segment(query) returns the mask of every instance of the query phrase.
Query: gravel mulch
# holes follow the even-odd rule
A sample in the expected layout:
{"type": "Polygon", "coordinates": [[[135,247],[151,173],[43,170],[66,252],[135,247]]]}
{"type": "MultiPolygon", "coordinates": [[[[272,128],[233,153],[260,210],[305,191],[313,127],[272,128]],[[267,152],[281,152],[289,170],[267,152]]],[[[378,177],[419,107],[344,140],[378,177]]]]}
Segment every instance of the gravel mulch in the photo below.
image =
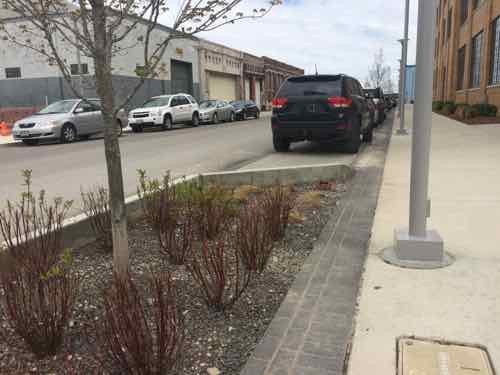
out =
{"type": "MultiPolygon", "coordinates": [[[[301,194],[314,191],[313,196],[320,200],[303,201],[298,209],[300,218],[295,220],[289,225],[284,239],[277,243],[267,268],[263,274],[253,278],[247,290],[240,300],[225,314],[209,312],[200,296],[199,290],[185,268],[168,265],[159,251],[158,240],[149,226],[143,220],[131,224],[129,235],[132,254],[131,268],[135,278],[142,283],[150,270],[154,272],[169,270],[174,278],[178,292],[178,302],[185,319],[186,338],[182,368],[176,375],[189,375],[208,374],[208,368],[217,368],[221,374],[234,375],[238,374],[273,318],[295,277],[313,248],[314,244],[345,191],[346,185],[341,182],[318,186],[309,185],[295,187],[301,194]]],[[[92,332],[95,322],[101,315],[101,290],[110,283],[112,272],[112,255],[101,252],[91,245],[74,252],[75,266],[82,278],[81,288],[67,332],[64,346],[57,356],[38,361],[9,327],[6,321],[0,316],[0,374],[100,374],[104,373],[92,354],[96,347],[87,337],[86,332],[92,332]]]]}

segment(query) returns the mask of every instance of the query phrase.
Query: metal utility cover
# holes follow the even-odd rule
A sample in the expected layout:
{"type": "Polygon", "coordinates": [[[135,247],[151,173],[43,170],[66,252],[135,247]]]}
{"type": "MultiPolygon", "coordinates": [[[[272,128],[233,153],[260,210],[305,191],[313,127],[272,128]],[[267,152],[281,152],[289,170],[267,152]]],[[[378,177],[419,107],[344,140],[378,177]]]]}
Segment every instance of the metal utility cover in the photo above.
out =
{"type": "Polygon", "coordinates": [[[398,375],[494,375],[493,368],[490,363],[488,355],[485,350],[475,347],[455,345],[422,340],[408,339],[400,339],[398,344],[399,348],[398,375]]]}

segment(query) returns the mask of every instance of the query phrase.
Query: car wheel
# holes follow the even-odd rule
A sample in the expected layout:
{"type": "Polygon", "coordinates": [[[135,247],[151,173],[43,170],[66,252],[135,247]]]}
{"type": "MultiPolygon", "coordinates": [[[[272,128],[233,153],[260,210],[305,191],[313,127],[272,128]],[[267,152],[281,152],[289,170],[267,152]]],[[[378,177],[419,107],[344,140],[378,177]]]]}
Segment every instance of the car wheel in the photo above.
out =
{"type": "Polygon", "coordinates": [[[34,146],[39,144],[39,140],[37,139],[33,139],[31,140],[23,140],[22,142],[25,144],[29,146],[34,146]]]}
{"type": "Polygon", "coordinates": [[[162,130],[171,130],[173,129],[173,125],[171,117],[169,115],[165,115],[163,121],[162,126],[162,130]]]}
{"type": "Polygon", "coordinates": [[[198,113],[194,113],[192,117],[191,125],[194,127],[197,127],[199,124],[199,117],[198,113]]]}
{"type": "Polygon", "coordinates": [[[218,124],[219,120],[218,119],[217,113],[214,113],[212,120],[213,125],[214,124],[218,124]]]}
{"type": "Polygon", "coordinates": [[[231,112],[230,117],[230,122],[234,122],[235,120],[235,113],[233,112],[231,112]]]}
{"type": "Polygon", "coordinates": [[[135,133],[139,133],[143,132],[143,127],[139,125],[131,125],[132,131],[135,133]]]}
{"type": "Polygon", "coordinates": [[[70,124],[66,124],[62,127],[61,132],[61,142],[64,143],[71,143],[75,141],[77,136],[77,134],[76,130],[74,126],[70,124]]]}
{"type": "Polygon", "coordinates": [[[348,142],[345,146],[345,149],[347,153],[349,153],[354,154],[358,152],[360,147],[361,141],[361,134],[360,123],[359,119],[355,119],[357,120],[354,120],[351,126],[351,130],[350,135],[348,142]]]}
{"type": "Polygon", "coordinates": [[[363,132],[363,136],[362,141],[366,143],[371,143],[373,139],[373,126],[371,123],[368,128],[368,129],[365,130],[365,132],[363,132]]]}
{"type": "Polygon", "coordinates": [[[276,152],[288,152],[290,148],[290,141],[287,140],[278,136],[279,135],[273,135],[273,145],[276,152]]]}

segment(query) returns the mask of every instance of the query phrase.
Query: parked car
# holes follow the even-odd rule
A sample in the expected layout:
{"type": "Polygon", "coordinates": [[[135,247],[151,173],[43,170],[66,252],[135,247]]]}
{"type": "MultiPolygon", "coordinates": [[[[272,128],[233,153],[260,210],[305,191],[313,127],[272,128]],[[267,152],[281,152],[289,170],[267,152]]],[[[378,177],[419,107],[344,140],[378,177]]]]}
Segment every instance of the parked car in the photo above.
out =
{"type": "MultiPolygon", "coordinates": [[[[104,132],[104,124],[101,111],[101,104],[99,99],[70,99],[55,102],[29,117],[20,120],[15,123],[12,130],[13,138],[19,140],[29,145],[36,145],[42,140],[59,140],[63,143],[70,143],[74,141],[78,138],[88,138],[93,135],[104,132]]],[[[117,131],[121,136],[123,128],[127,126],[127,116],[124,110],[120,110],[116,119],[117,131]]]]}
{"type": "Polygon", "coordinates": [[[376,106],[377,106],[378,112],[378,121],[376,125],[380,124],[385,121],[386,117],[386,104],[383,91],[381,88],[376,88],[374,89],[365,89],[364,92],[366,98],[371,99],[372,99],[376,106]]]}
{"type": "Polygon", "coordinates": [[[184,123],[188,123],[193,126],[198,126],[200,121],[199,114],[199,107],[197,102],[191,95],[180,93],[181,94],[156,96],[148,100],[139,108],[130,111],[128,120],[133,132],[142,132],[145,127],[160,127],[164,130],[171,130],[175,124],[184,123]]]}
{"type": "Polygon", "coordinates": [[[217,100],[208,100],[200,102],[199,107],[199,114],[201,123],[209,123],[216,124],[220,121],[234,121],[236,117],[235,113],[235,109],[232,105],[225,101],[217,100]]]}
{"type": "Polygon", "coordinates": [[[368,98],[366,98],[370,113],[372,122],[372,125],[375,126],[379,123],[379,111],[377,106],[373,100],[374,99],[368,98]]]}
{"type": "Polygon", "coordinates": [[[260,116],[260,111],[257,105],[252,101],[247,101],[242,100],[238,101],[233,101],[229,103],[235,108],[235,115],[237,120],[245,120],[252,117],[258,119],[260,116]]]}
{"type": "Polygon", "coordinates": [[[307,140],[314,141],[334,141],[341,142],[348,153],[356,153],[359,149],[361,142],[361,135],[364,142],[371,142],[373,135],[373,127],[368,102],[363,93],[363,89],[357,79],[339,73],[338,75],[307,75],[288,78],[281,87],[272,103],[273,108],[271,121],[272,127],[274,149],[279,152],[288,152],[291,143],[307,140]]]}

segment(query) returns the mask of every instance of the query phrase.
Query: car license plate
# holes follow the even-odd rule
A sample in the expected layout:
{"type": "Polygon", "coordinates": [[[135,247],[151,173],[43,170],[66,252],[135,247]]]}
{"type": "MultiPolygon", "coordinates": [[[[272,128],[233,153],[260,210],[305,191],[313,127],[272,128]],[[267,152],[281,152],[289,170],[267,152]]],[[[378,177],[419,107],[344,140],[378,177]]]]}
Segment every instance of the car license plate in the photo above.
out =
{"type": "Polygon", "coordinates": [[[144,120],[140,119],[136,119],[136,123],[140,124],[144,122],[144,120]]]}
{"type": "Polygon", "coordinates": [[[30,132],[28,131],[21,131],[20,134],[21,137],[28,137],[30,134],[30,132]]]}
{"type": "Polygon", "coordinates": [[[311,113],[315,113],[318,112],[318,108],[317,104],[311,104],[307,106],[307,111],[311,113]]]}

